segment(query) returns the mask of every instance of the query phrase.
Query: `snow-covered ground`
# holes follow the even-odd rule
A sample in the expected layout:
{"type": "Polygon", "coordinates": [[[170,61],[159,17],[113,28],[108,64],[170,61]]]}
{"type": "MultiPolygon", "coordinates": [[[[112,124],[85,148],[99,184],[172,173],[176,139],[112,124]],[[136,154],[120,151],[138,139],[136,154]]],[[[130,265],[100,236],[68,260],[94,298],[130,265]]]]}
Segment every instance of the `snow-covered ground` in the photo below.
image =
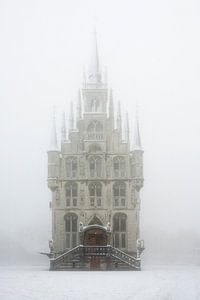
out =
{"type": "Polygon", "coordinates": [[[98,299],[107,300],[135,300],[199,300],[200,298],[200,266],[145,266],[141,272],[127,271],[89,272],[77,271],[73,272],[69,271],[60,271],[49,272],[47,267],[0,267],[0,300],[23,300],[27,299],[36,300],[94,300],[98,299]]]}

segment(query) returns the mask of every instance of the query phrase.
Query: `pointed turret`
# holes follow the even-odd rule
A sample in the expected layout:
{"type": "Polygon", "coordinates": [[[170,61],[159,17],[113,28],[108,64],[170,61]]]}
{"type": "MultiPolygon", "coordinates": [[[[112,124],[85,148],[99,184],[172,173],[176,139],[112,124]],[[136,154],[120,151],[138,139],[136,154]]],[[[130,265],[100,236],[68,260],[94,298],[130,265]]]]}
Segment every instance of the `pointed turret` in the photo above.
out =
{"type": "Polygon", "coordinates": [[[143,185],[143,151],[142,149],[140,135],[139,126],[138,113],[136,108],[135,124],[134,129],[134,133],[132,157],[132,173],[134,180],[134,185],[137,192],[139,192],[143,185]]]}
{"type": "Polygon", "coordinates": [[[58,151],[57,138],[56,128],[55,113],[55,109],[54,107],[53,114],[52,127],[51,132],[50,143],[49,147],[49,151],[58,151]]]}
{"type": "Polygon", "coordinates": [[[117,128],[121,133],[122,126],[121,111],[120,101],[119,103],[118,101],[118,105],[117,118],[117,128]]]}
{"type": "Polygon", "coordinates": [[[138,113],[136,109],[135,123],[134,130],[133,148],[133,150],[142,150],[141,141],[139,127],[138,113]]]}
{"type": "Polygon", "coordinates": [[[74,128],[74,117],[73,104],[74,103],[70,102],[70,109],[69,124],[69,131],[72,131],[74,128]]]}
{"type": "Polygon", "coordinates": [[[109,107],[109,117],[112,121],[114,124],[114,110],[113,97],[113,93],[111,88],[110,92],[109,107]]]}
{"type": "Polygon", "coordinates": [[[66,139],[66,121],[65,114],[63,111],[62,115],[62,119],[61,134],[61,144],[63,144],[66,139]]]}
{"type": "Polygon", "coordinates": [[[53,115],[52,130],[51,134],[50,145],[48,153],[48,186],[53,192],[57,187],[56,178],[58,178],[59,174],[59,152],[57,144],[56,124],[55,117],[55,109],[54,107],[53,115]]]}
{"type": "Polygon", "coordinates": [[[127,143],[129,144],[129,119],[128,112],[126,112],[126,118],[125,133],[125,138],[127,143]]]}
{"type": "Polygon", "coordinates": [[[101,83],[101,77],[102,77],[100,68],[99,57],[97,41],[97,36],[96,27],[93,34],[93,39],[92,52],[90,64],[88,75],[88,82],[96,84],[101,83]]]}
{"type": "Polygon", "coordinates": [[[82,103],[81,94],[81,90],[79,90],[78,96],[77,111],[77,120],[80,120],[82,117],[82,103]]]}

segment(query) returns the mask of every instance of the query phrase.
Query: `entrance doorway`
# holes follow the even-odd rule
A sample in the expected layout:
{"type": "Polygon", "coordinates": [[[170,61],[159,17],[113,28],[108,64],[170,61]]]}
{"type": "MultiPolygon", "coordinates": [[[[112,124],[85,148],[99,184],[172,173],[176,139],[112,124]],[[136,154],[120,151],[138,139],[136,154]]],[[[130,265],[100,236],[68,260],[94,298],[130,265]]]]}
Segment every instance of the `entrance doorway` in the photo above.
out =
{"type": "Polygon", "coordinates": [[[94,251],[96,251],[97,254],[95,255],[91,255],[90,262],[90,270],[100,270],[101,263],[101,259],[99,255],[98,255],[98,247],[99,247],[103,246],[107,246],[107,235],[105,229],[98,225],[97,226],[91,225],[91,227],[87,229],[84,233],[84,235],[83,242],[84,246],[95,247],[97,247],[94,251]]]}
{"type": "Polygon", "coordinates": [[[93,229],[89,229],[85,232],[84,239],[84,245],[87,246],[106,246],[107,244],[107,238],[106,233],[103,229],[97,228],[91,228],[93,229]]]}

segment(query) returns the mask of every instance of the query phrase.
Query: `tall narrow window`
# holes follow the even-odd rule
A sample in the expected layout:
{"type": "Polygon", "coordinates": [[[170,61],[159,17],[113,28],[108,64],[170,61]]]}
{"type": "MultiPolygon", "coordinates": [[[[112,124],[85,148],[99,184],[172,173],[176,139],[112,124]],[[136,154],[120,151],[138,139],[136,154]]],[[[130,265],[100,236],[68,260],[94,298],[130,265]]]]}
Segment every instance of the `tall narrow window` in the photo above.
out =
{"type": "Polygon", "coordinates": [[[99,157],[91,157],[89,160],[89,164],[90,176],[93,177],[101,177],[102,169],[102,159],[99,157]]]}
{"type": "Polygon", "coordinates": [[[90,203],[90,206],[94,206],[101,207],[102,203],[102,184],[100,183],[91,183],[89,186],[90,203]]]}
{"type": "Polygon", "coordinates": [[[66,202],[66,206],[68,207],[72,206],[75,207],[77,206],[78,192],[78,187],[77,183],[68,183],[70,184],[66,184],[65,188],[66,202]]]}
{"type": "Polygon", "coordinates": [[[91,140],[102,140],[103,138],[103,125],[98,121],[92,121],[89,125],[87,130],[88,134],[88,139],[91,140]]]}
{"type": "Polygon", "coordinates": [[[113,241],[114,247],[124,249],[126,248],[126,239],[127,233],[126,235],[127,225],[127,217],[125,214],[121,213],[117,214],[115,214],[113,218],[113,241]]]}
{"type": "Polygon", "coordinates": [[[72,248],[76,246],[77,245],[78,229],[77,222],[78,224],[78,219],[77,215],[72,213],[73,214],[69,214],[65,215],[64,220],[65,218],[65,224],[66,242],[66,248],[72,248]]]}
{"type": "Polygon", "coordinates": [[[78,167],[77,162],[77,158],[67,158],[66,161],[66,177],[70,178],[74,178],[77,177],[77,171],[78,167]]]}
{"type": "Polygon", "coordinates": [[[113,186],[113,192],[114,206],[117,207],[124,207],[126,204],[126,184],[123,182],[116,182],[113,186]]]}
{"type": "Polygon", "coordinates": [[[113,160],[113,165],[114,177],[125,177],[126,173],[126,169],[125,158],[123,157],[115,157],[113,160]]]}

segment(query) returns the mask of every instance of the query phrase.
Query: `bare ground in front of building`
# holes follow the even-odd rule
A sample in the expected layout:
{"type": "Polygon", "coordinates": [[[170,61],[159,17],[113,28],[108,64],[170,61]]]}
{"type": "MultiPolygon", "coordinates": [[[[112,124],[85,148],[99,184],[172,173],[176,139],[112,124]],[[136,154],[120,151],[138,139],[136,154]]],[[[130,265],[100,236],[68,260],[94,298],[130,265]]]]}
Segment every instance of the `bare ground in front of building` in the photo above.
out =
{"type": "Polygon", "coordinates": [[[0,267],[0,300],[23,300],[27,299],[34,300],[89,300],[93,299],[116,300],[168,300],[191,300],[200,299],[200,266],[182,265],[177,266],[144,266],[142,272],[126,271],[112,271],[104,272],[92,271],[81,272],[59,271],[49,272],[47,267],[0,267]]]}

